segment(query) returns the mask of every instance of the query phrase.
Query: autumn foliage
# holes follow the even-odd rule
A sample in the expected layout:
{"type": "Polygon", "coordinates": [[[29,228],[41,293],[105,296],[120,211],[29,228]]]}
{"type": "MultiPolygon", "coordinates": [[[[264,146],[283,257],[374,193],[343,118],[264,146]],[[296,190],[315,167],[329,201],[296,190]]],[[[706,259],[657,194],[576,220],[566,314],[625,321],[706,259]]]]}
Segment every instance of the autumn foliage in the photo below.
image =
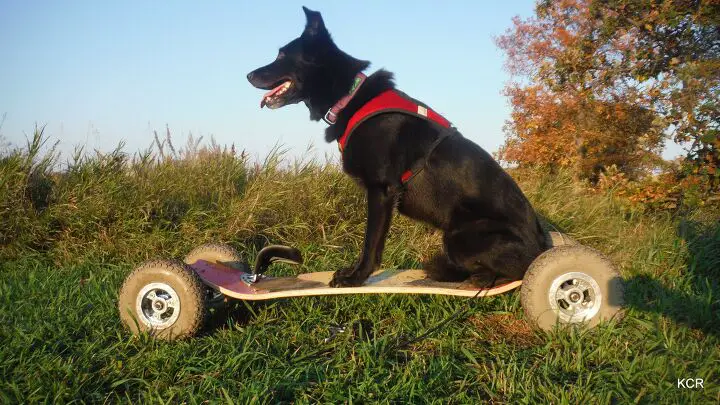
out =
{"type": "Polygon", "coordinates": [[[501,160],[521,166],[566,167],[595,185],[608,183],[610,178],[621,179],[629,198],[645,203],[654,198],[667,199],[662,205],[672,206],[689,201],[685,194],[697,196],[698,204],[717,201],[720,183],[720,1],[585,0],[538,1],[535,15],[527,19],[514,18],[512,28],[497,39],[498,46],[507,53],[506,66],[514,79],[504,89],[512,107],[511,119],[506,126],[506,142],[497,155],[501,160]],[[660,154],[666,142],[676,142],[684,147],[686,154],[678,164],[662,161],[660,154]]]}

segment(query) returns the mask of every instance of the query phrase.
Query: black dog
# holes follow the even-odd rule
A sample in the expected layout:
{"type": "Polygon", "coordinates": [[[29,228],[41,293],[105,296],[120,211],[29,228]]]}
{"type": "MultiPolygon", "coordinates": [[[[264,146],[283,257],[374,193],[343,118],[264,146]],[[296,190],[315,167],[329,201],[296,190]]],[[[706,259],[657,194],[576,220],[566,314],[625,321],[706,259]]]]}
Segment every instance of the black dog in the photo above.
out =
{"type": "Polygon", "coordinates": [[[332,124],[326,131],[326,141],[339,141],[343,155],[343,169],[367,190],[367,226],[362,255],[355,267],[335,271],[331,286],[359,286],[380,266],[385,242],[395,205],[402,214],[430,224],[444,231],[444,252],[427,262],[425,268],[430,278],[441,281],[459,281],[468,279],[475,286],[486,287],[521,279],[533,259],[547,248],[545,236],[533,208],[514,181],[486,151],[467,139],[425,105],[394,90],[393,75],[383,69],[365,78],[360,73],[369,66],[369,62],[353,58],[339,49],[332,40],[319,13],[303,7],[307,21],[303,34],[281,48],[275,61],[248,74],[247,78],[254,87],[271,91],[262,98],[261,105],[273,109],[303,101],[309,109],[311,120],[324,119],[332,124]],[[406,104],[409,112],[396,108],[376,113],[356,122],[362,111],[379,99],[381,95],[395,98],[406,104]],[[350,138],[345,133],[349,123],[354,129],[350,138]]]}

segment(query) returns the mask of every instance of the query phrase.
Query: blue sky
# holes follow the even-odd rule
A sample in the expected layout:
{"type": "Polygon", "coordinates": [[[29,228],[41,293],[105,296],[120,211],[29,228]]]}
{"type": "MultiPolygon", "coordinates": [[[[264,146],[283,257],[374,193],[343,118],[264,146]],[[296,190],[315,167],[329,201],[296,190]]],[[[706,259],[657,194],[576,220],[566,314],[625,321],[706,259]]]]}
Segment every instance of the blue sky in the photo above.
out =
{"type": "Polygon", "coordinates": [[[513,15],[530,16],[535,5],[533,0],[495,2],[379,1],[348,2],[328,1],[207,1],[46,1],[0,0],[0,115],[8,114],[0,133],[11,144],[23,145],[37,123],[45,126],[51,141],[60,140],[60,150],[67,154],[76,144],[108,152],[124,139],[128,153],[149,147],[153,130],[163,131],[167,123],[174,135],[175,144],[183,144],[189,133],[208,139],[212,134],[220,144],[233,144],[261,157],[278,143],[290,149],[292,155],[300,156],[313,143],[319,156],[338,153],[336,147],[323,141],[324,123],[311,122],[305,105],[299,104],[272,111],[258,108],[263,91],[252,88],[244,76],[250,71],[275,59],[277,49],[301,33],[305,22],[301,5],[320,11],[338,46],[353,56],[373,62],[368,72],[382,67],[395,72],[398,88],[430,105],[456,125],[464,135],[492,152],[503,142],[502,127],[509,114],[508,102],[500,93],[508,77],[503,68],[504,57],[492,40],[510,26],[513,15]]]}

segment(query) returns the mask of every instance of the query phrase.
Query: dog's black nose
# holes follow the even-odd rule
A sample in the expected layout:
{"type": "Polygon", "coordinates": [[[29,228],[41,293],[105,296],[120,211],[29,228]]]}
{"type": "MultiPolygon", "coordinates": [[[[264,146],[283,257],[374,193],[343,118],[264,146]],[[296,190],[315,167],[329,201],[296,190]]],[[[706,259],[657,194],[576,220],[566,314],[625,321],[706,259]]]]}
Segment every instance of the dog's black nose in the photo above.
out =
{"type": "Polygon", "coordinates": [[[251,72],[247,74],[247,77],[248,81],[252,81],[253,76],[253,72],[251,72]]]}

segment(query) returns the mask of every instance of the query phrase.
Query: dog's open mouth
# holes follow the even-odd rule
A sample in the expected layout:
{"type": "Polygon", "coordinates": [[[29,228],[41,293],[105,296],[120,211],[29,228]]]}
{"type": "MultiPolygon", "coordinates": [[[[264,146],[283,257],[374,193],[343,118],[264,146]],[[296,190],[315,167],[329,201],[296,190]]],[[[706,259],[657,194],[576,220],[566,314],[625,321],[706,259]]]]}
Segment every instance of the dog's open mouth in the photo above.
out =
{"type": "Polygon", "coordinates": [[[293,84],[291,80],[286,80],[282,82],[282,83],[275,87],[264,95],[261,101],[260,106],[262,108],[266,106],[271,109],[282,107],[285,103],[284,102],[287,98],[288,92],[292,87],[293,84]]]}

